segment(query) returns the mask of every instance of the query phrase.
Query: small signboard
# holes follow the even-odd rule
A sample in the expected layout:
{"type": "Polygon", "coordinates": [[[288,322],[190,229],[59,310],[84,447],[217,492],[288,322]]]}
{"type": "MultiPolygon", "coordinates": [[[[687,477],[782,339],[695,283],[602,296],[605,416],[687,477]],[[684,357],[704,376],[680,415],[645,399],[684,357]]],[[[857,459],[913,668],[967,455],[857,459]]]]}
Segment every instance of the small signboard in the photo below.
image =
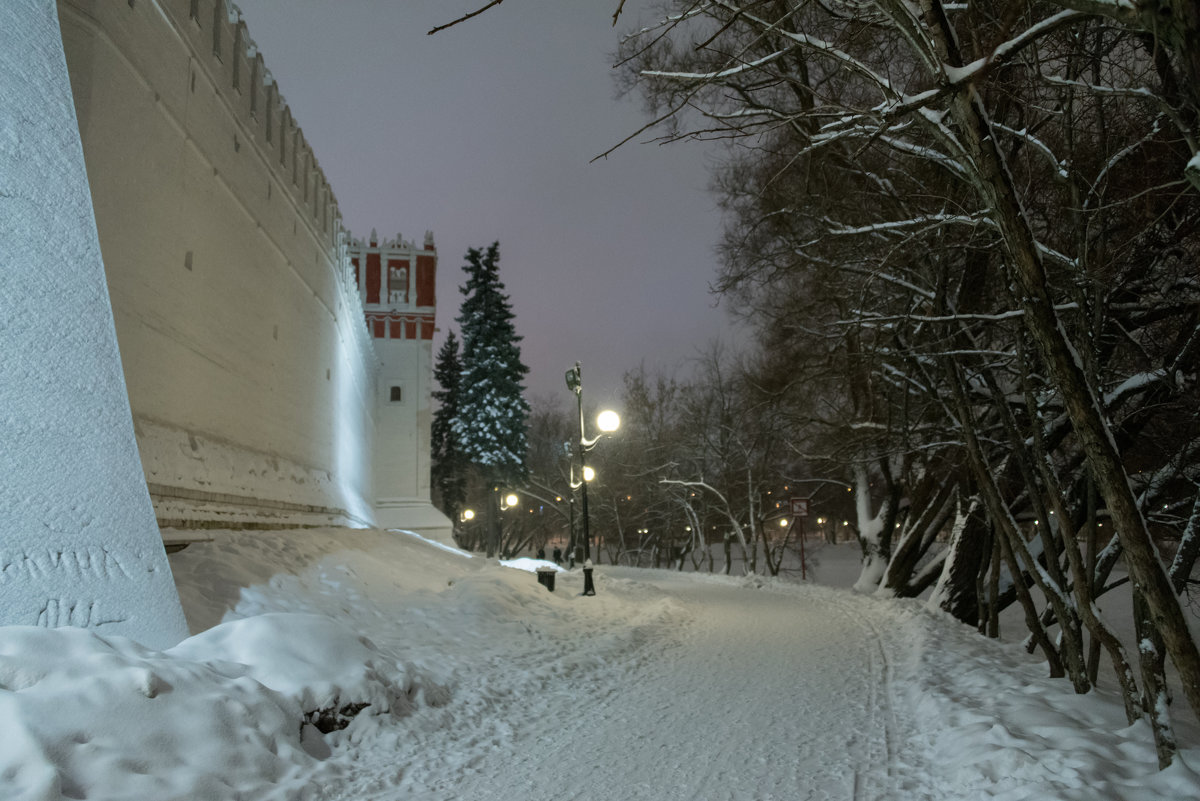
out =
{"type": "Polygon", "coordinates": [[[807,517],[809,514],[809,499],[805,498],[796,498],[794,497],[789,500],[791,514],[795,517],[807,517]]]}

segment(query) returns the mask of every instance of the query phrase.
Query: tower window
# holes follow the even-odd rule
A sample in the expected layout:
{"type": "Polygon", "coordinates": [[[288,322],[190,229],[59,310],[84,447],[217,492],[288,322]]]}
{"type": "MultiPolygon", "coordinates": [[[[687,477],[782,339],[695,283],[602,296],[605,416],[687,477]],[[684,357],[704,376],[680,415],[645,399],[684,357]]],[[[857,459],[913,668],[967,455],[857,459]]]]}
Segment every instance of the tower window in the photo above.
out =
{"type": "Polygon", "coordinates": [[[403,403],[403,389],[402,385],[396,385],[394,384],[389,386],[389,403],[403,403]]]}

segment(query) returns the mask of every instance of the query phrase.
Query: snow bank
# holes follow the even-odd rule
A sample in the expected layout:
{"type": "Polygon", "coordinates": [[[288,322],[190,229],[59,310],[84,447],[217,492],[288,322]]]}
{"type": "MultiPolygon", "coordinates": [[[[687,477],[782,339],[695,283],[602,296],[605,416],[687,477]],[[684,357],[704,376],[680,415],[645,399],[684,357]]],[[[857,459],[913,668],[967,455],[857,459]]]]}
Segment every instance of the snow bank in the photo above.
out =
{"type": "Polygon", "coordinates": [[[535,559],[526,557],[522,557],[511,560],[500,560],[502,566],[519,570],[536,573],[540,569],[547,568],[555,570],[557,572],[564,572],[566,570],[552,561],[541,559],[535,559]]]}
{"type": "Polygon", "coordinates": [[[1017,646],[984,639],[965,626],[950,625],[947,616],[904,604],[895,614],[909,642],[902,674],[918,728],[931,733],[930,746],[939,756],[947,784],[956,788],[954,799],[1001,798],[1016,801],[1144,801],[1200,797],[1200,740],[1194,727],[1183,723],[1177,733],[1186,750],[1170,770],[1158,772],[1152,734],[1145,721],[1128,727],[1120,700],[1113,692],[1098,689],[1084,696],[1076,695],[1066,680],[1048,680],[1044,663],[1017,646]]]}
{"type": "Polygon", "coordinates": [[[301,748],[299,733],[300,707],[294,700],[273,692],[247,676],[244,665],[195,663],[146,649],[124,637],[105,638],[85,629],[0,628],[0,720],[4,720],[4,747],[0,749],[0,796],[13,801],[85,798],[94,801],[125,799],[187,799],[226,801],[242,788],[272,786],[277,798],[302,797],[301,770],[313,761],[301,748]]]}

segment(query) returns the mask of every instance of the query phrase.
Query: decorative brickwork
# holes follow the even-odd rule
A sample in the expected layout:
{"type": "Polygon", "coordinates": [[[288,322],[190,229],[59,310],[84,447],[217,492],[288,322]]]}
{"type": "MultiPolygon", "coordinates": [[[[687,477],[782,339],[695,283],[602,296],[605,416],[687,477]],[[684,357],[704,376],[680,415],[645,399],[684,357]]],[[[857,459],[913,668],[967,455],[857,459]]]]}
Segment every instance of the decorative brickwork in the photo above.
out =
{"type": "Polygon", "coordinates": [[[427,234],[423,245],[419,248],[399,235],[394,239],[380,239],[374,231],[364,240],[350,238],[346,248],[362,301],[368,328],[376,339],[432,340],[435,321],[436,248],[431,234],[427,234]]]}

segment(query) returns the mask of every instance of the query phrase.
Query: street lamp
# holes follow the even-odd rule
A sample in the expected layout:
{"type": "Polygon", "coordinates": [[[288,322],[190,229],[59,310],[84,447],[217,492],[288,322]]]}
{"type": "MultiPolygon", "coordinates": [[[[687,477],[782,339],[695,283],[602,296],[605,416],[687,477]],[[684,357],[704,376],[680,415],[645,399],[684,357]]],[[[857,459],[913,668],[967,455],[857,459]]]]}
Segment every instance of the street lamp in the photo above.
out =
{"type": "Polygon", "coordinates": [[[467,548],[471,548],[470,539],[466,537],[465,525],[469,523],[475,518],[475,513],[472,509],[468,508],[460,511],[458,518],[459,524],[454,532],[453,537],[456,543],[467,548]]]}
{"type": "Polygon", "coordinates": [[[576,362],[573,368],[566,371],[565,378],[568,388],[576,394],[579,420],[579,431],[577,445],[581,480],[579,484],[581,491],[581,512],[583,532],[584,563],[590,562],[590,539],[587,484],[594,476],[594,472],[586,464],[586,452],[592,448],[603,435],[612,433],[619,428],[620,418],[616,412],[609,410],[602,411],[597,417],[596,425],[601,433],[590,439],[586,437],[582,398],[582,376],[580,363],[576,362]]]}
{"type": "MultiPolygon", "coordinates": [[[[493,556],[501,544],[503,523],[497,511],[503,512],[520,504],[520,498],[513,492],[500,493],[499,487],[493,487],[495,497],[484,505],[486,516],[486,553],[489,558],[493,556]]],[[[468,520],[474,517],[474,512],[467,510],[464,514],[464,520],[468,520]]]]}

